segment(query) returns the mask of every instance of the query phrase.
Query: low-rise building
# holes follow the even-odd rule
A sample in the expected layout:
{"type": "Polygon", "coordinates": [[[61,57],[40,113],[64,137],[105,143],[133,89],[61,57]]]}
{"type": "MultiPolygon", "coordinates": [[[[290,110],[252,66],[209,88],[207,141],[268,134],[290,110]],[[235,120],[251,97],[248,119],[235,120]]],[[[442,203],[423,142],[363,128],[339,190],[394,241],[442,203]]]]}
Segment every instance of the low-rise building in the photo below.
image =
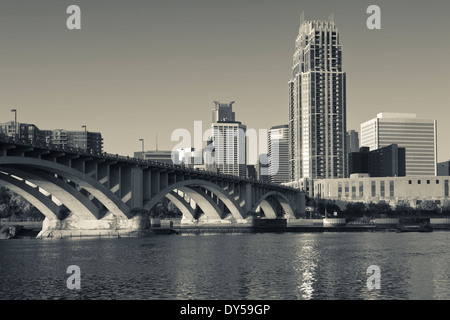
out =
{"type": "Polygon", "coordinates": [[[313,190],[314,198],[319,199],[338,200],[352,202],[361,202],[366,203],[384,201],[393,205],[399,202],[405,202],[414,207],[418,204],[424,201],[433,201],[440,205],[446,200],[450,200],[449,193],[449,186],[450,176],[435,176],[431,175],[417,176],[393,177],[370,177],[366,174],[353,174],[350,178],[340,179],[328,179],[314,180],[314,188],[313,190]]]}

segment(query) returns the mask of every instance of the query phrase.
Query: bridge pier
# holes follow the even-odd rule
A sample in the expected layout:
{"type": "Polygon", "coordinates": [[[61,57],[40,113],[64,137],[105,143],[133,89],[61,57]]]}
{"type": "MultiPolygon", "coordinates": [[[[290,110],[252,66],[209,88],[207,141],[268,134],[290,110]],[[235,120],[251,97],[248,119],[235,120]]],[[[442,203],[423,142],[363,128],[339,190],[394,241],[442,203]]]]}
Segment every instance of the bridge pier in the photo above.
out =
{"type": "Polygon", "coordinates": [[[138,236],[150,235],[152,233],[150,229],[150,220],[148,214],[144,213],[139,213],[129,219],[125,219],[114,216],[112,213],[108,212],[102,219],[80,219],[80,216],[75,214],[71,214],[63,220],[44,218],[42,229],[36,238],[49,238],[94,237],[138,236]]]}

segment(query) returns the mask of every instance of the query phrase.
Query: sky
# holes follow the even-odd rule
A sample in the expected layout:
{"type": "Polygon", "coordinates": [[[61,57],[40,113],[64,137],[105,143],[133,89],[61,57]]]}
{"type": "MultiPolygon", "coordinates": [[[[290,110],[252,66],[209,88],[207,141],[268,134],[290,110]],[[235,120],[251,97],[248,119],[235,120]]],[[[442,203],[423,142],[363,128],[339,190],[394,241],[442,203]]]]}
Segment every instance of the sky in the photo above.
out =
{"type": "Polygon", "coordinates": [[[179,141],[171,141],[171,134],[177,129],[194,130],[194,121],[203,121],[203,132],[210,128],[214,101],[226,102],[235,101],[233,107],[238,121],[255,130],[288,123],[288,81],[291,75],[292,57],[302,11],[306,20],[327,19],[332,12],[343,46],[343,69],[347,74],[347,130],[359,130],[361,123],[373,118],[380,112],[413,112],[420,118],[438,120],[438,161],[450,160],[450,144],[445,143],[450,136],[449,118],[450,31],[450,0],[421,1],[411,0],[380,1],[332,0],[301,1],[285,0],[88,0],[2,0],[0,4],[0,123],[15,119],[11,109],[16,108],[19,122],[36,124],[40,129],[84,130],[81,126],[86,124],[88,131],[103,133],[105,152],[131,156],[142,148],[139,139],[144,139],[145,150],[154,150],[158,136],[158,150],[171,150],[179,141]],[[374,4],[381,8],[381,30],[370,30],[366,27],[367,7],[374,4]],[[81,10],[81,30],[69,30],[65,24],[70,15],[66,12],[68,5],[78,5],[81,10]]]}

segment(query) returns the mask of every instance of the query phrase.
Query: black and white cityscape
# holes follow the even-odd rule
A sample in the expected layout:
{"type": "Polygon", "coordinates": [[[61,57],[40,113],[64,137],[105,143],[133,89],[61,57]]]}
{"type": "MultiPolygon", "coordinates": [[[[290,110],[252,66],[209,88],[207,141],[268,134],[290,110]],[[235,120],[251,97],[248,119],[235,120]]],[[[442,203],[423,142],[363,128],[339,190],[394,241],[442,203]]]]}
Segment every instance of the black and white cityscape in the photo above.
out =
{"type": "Polygon", "coordinates": [[[445,140],[450,134],[446,121],[449,92],[445,89],[449,66],[443,62],[450,52],[449,23],[446,17],[450,3],[435,1],[434,6],[416,1],[378,2],[324,1],[214,1],[198,0],[161,2],[79,1],[73,4],[45,1],[41,3],[5,1],[0,6],[5,51],[0,64],[4,70],[2,109],[0,113],[0,240],[1,300],[178,300],[173,317],[253,314],[278,316],[274,301],[324,300],[450,300],[449,256],[450,206],[450,149],[445,140]],[[225,301],[240,300],[238,309],[225,301]],[[225,303],[205,304],[209,299],[225,303]]]}

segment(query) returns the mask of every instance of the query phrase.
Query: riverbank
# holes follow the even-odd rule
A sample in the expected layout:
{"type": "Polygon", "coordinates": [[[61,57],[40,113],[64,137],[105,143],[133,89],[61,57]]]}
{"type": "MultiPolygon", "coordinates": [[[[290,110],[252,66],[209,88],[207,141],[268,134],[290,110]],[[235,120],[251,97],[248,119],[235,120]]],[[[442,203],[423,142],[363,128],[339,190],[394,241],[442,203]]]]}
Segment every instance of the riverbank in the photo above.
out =
{"type": "MultiPolygon", "coordinates": [[[[169,235],[202,235],[225,234],[266,233],[314,233],[337,232],[399,232],[398,224],[351,224],[331,225],[322,223],[318,220],[305,219],[301,221],[288,221],[284,224],[257,224],[252,226],[248,225],[209,225],[181,225],[175,221],[170,220],[162,222],[160,226],[152,227],[146,235],[142,234],[124,235],[120,237],[150,236],[169,235]]],[[[42,222],[8,222],[10,223],[0,225],[0,239],[11,239],[36,238],[42,227],[42,222]]],[[[94,233],[96,234],[73,235],[69,238],[90,238],[94,237],[105,238],[119,237],[113,232],[94,233]]],[[[450,224],[432,225],[432,231],[450,231],[450,224]]],[[[62,238],[56,232],[54,238],[62,238]]],[[[410,228],[417,225],[411,224],[410,228]]]]}

